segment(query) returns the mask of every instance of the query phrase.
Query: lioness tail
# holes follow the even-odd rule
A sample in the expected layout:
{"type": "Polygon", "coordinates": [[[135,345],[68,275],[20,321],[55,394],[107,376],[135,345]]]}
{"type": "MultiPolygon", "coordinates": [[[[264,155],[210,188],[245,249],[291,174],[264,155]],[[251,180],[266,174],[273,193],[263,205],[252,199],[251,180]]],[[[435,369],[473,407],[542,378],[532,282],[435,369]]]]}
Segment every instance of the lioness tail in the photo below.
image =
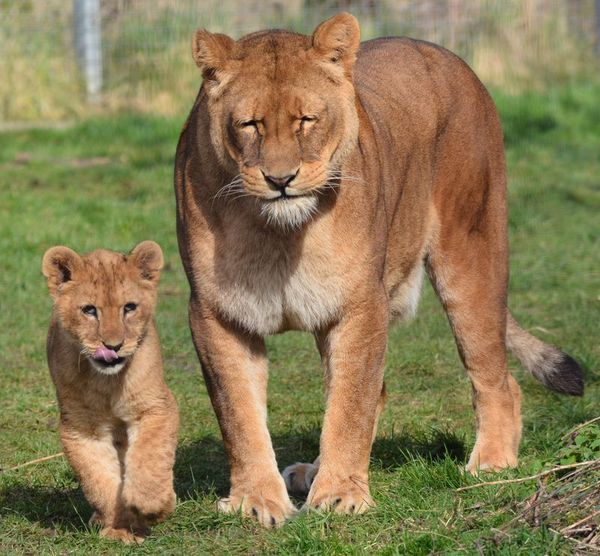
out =
{"type": "Polygon", "coordinates": [[[556,392],[582,397],[584,390],[583,371],[580,365],[570,356],[556,347],[540,340],[521,328],[512,315],[508,312],[506,346],[517,358],[526,369],[537,379],[548,388],[556,392]]]}

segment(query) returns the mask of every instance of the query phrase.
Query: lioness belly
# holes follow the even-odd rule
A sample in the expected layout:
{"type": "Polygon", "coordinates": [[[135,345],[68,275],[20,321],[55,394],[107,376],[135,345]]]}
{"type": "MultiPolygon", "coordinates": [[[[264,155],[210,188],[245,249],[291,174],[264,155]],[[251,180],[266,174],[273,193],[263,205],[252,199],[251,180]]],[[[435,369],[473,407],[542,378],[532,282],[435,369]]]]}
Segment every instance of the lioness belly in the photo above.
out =
{"type": "Polygon", "coordinates": [[[412,319],[416,313],[421,294],[424,270],[423,264],[420,260],[413,268],[406,279],[397,286],[390,294],[390,314],[391,320],[397,320],[402,322],[406,322],[412,319]]]}

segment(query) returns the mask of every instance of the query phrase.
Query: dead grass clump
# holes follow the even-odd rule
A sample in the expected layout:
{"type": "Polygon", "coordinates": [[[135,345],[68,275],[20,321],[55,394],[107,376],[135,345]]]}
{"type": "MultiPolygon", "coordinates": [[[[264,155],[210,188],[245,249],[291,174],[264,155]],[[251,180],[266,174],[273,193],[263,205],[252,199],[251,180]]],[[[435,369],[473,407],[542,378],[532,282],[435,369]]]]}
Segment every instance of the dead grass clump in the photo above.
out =
{"type": "Polygon", "coordinates": [[[561,476],[555,476],[549,475],[545,480],[541,481],[535,493],[525,501],[524,507],[519,518],[526,521],[529,525],[538,527],[543,525],[575,543],[579,553],[600,553],[600,459],[561,476]]]}

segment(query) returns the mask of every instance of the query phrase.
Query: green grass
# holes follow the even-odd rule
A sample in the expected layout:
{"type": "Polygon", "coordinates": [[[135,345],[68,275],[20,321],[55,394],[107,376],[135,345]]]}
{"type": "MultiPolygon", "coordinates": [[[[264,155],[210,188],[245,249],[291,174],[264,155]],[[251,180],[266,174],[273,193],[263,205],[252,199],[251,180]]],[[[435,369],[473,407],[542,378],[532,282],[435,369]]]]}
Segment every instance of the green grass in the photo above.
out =
{"type": "MultiPolygon", "coordinates": [[[[172,161],[181,120],[125,115],[117,118],[93,119],[61,131],[37,130],[0,135],[0,351],[2,355],[0,399],[0,553],[168,553],[413,554],[445,553],[536,554],[568,553],[571,548],[548,531],[515,524],[505,536],[496,531],[514,517],[517,503],[533,492],[534,484],[485,487],[457,494],[455,488],[477,481],[459,471],[474,441],[469,383],[461,367],[447,322],[429,286],[425,287],[419,314],[411,325],[392,330],[386,373],[389,395],[372,456],[372,491],[379,506],[364,516],[343,517],[325,514],[303,514],[276,531],[265,531],[250,521],[215,513],[215,500],[228,489],[228,472],[221,441],[190,338],[186,317],[188,289],[177,252],[172,184],[172,161]],[[167,257],[157,315],[168,381],[179,402],[182,420],[175,472],[179,502],[173,517],[156,528],[145,544],[132,550],[103,540],[85,525],[91,512],[63,458],[11,471],[9,467],[60,451],[57,427],[58,412],[45,361],[45,337],[51,305],[39,268],[43,251],[57,243],[85,252],[100,246],[126,251],[142,239],[158,240],[167,257]],[[103,165],[86,165],[87,158],[105,157],[103,165]]],[[[524,393],[524,429],[520,468],[500,475],[514,477],[537,471],[542,463],[555,459],[562,435],[574,425],[598,414],[600,349],[597,338],[600,315],[600,141],[599,84],[590,84],[519,97],[496,94],[506,130],[510,178],[511,308],[523,324],[544,339],[565,347],[588,367],[587,394],[582,400],[551,395],[511,362],[524,393]]],[[[323,408],[320,364],[312,339],[306,334],[288,333],[268,340],[270,359],[269,422],[280,466],[316,457],[323,408]]]]}

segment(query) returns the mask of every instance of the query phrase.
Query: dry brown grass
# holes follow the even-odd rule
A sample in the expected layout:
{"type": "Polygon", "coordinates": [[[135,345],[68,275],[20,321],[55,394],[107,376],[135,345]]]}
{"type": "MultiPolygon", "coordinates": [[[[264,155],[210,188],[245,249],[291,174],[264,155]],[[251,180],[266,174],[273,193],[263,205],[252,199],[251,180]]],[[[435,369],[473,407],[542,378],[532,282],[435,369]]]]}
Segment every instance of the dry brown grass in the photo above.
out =
{"type": "MultiPolygon", "coordinates": [[[[342,8],[353,12],[360,18],[364,38],[394,34],[408,35],[445,45],[467,60],[486,84],[514,92],[560,83],[599,70],[593,54],[594,31],[593,26],[594,0],[451,0],[445,3],[434,0],[263,0],[201,0],[159,0],[152,2],[137,0],[102,0],[104,74],[103,102],[92,110],[112,111],[127,108],[168,115],[183,112],[190,104],[199,84],[199,76],[189,53],[190,37],[196,27],[204,27],[237,37],[264,27],[283,27],[309,33],[319,21],[342,8]]],[[[0,90],[0,121],[57,120],[81,116],[90,112],[74,54],[72,26],[72,2],[54,0],[9,2],[0,0],[0,90]]]]}

